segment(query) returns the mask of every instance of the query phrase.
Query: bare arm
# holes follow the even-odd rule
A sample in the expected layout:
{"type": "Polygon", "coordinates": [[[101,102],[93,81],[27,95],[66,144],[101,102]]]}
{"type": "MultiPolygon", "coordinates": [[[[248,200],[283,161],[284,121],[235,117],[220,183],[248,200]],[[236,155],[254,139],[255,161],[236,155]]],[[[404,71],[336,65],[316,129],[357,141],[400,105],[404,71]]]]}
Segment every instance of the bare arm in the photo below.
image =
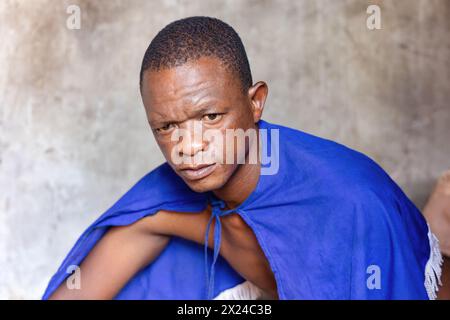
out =
{"type": "Polygon", "coordinates": [[[57,290],[51,295],[49,299],[113,299],[128,281],[139,271],[150,263],[159,255],[169,242],[170,236],[159,234],[153,231],[151,227],[153,217],[147,217],[127,226],[111,227],[99,241],[80,265],[81,277],[81,289],[69,289],[64,280],[57,290]]]}

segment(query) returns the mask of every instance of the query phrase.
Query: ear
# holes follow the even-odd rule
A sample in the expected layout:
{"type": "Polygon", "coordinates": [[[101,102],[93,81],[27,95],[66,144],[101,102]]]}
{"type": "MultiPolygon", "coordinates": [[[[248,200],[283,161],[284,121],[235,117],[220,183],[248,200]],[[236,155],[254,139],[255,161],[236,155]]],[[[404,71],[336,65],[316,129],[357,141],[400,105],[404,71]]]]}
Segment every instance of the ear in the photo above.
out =
{"type": "Polygon", "coordinates": [[[248,96],[251,106],[253,115],[254,123],[257,123],[260,119],[262,115],[265,103],[268,93],[268,87],[266,83],[262,81],[260,81],[251,86],[248,90],[248,96]]]}

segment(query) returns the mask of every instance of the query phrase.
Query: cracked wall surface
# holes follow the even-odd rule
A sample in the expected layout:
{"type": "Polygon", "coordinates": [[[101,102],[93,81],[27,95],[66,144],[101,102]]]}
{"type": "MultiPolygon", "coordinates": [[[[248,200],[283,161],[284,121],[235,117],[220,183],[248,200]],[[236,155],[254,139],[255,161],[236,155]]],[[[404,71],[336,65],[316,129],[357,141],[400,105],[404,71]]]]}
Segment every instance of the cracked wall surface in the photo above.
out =
{"type": "Polygon", "coordinates": [[[111,205],[143,175],[163,161],[162,157],[148,127],[139,94],[138,82],[141,59],[152,37],[169,22],[186,16],[207,15],[223,19],[238,31],[246,47],[255,81],[264,80],[269,84],[269,97],[265,107],[264,119],[338,141],[367,154],[380,164],[415,202],[419,208],[423,206],[437,176],[450,166],[450,1],[442,0],[251,1],[221,1],[57,0],[1,0],[0,8],[0,299],[39,299],[49,279],[83,230],[111,205]],[[382,29],[370,31],[366,26],[368,4],[378,4],[381,9],[382,29]],[[81,8],[81,30],[68,30],[66,9],[72,3],[81,8]]]}

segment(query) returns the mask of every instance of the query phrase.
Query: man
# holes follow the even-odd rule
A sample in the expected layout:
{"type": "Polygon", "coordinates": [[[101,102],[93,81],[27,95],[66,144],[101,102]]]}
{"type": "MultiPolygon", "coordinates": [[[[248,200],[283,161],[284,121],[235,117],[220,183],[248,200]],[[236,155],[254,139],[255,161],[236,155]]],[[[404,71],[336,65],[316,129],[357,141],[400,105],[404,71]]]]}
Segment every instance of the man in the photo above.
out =
{"type": "Polygon", "coordinates": [[[84,232],[51,280],[43,298],[118,299],[200,299],[244,297],[267,299],[417,299],[434,298],[440,257],[433,254],[433,239],[421,214],[383,170],[366,156],[334,142],[264,121],[261,117],[268,92],[267,84],[261,81],[253,84],[248,60],[240,38],[232,28],[220,20],[207,17],[191,17],[170,23],[153,39],[144,56],[140,78],[141,93],[148,120],[156,140],[167,161],[144,177],[84,232]],[[239,144],[238,134],[228,137],[230,133],[245,132],[244,143],[239,144]]]}

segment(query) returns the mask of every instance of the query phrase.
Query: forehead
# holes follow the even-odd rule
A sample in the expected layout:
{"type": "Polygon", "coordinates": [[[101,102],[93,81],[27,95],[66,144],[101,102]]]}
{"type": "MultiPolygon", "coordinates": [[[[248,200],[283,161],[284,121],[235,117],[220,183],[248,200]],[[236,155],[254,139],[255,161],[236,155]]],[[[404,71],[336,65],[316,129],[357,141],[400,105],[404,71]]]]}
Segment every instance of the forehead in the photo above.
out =
{"type": "Polygon", "coordinates": [[[169,118],[184,117],[191,113],[208,105],[216,104],[229,104],[235,99],[242,95],[241,84],[239,79],[235,72],[230,71],[227,67],[223,66],[220,60],[216,58],[203,57],[197,60],[188,62],[178,67],[164,69],[157,71],[148,71],[144,73],[144,80],[142,86],[142,96],[149,120],[156,120],[154,121],[167,120],[159,118],[169,118]]]}

